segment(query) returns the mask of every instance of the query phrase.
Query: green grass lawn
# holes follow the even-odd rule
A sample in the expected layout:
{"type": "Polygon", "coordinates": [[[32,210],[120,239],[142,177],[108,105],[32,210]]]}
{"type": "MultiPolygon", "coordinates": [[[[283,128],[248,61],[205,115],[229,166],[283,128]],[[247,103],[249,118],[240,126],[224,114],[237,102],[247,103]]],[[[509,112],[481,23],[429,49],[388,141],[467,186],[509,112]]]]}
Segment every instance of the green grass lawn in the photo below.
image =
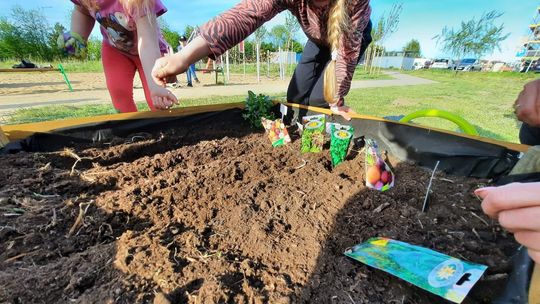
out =
{"type": "MultiPolygon", "coordinates": [[[[61,119],[87,117],[101,115],[113,114],[117,113],[111,104],[89,104],[85,105],[78,105],[74,106],[66,105],[56,105],[19,109],[9,114],[0,117],[0,124],[19,124],[61,119]]],[[[210,97],[195,99],[182,99],[181,104],[177,107],[187,107],[199,105],[204,105],[243,102],[246,96],[234,96],[230,97],[218,96],[208,96],[210,97]]],[[[149,109],[146,102],[138,102],[137,106],[140,111],[148,111],[149,109]]]]}
{"type": "MultiPolygon", "coordinates": [[[[89,73],[94,72],[103,72],[102,62],[98,60],[89,60],[85,61],[73,60],[66,60],[61,62],[57,61],[53,62],[44,62],[34,61],[30,60],[39,66],[47,66],[51,65],[52,67],[57,68],[59,63],[61,63],[66,71],[66,72],[70,73],[87,72],[89,73]]],[[[0,68],[3,69],[12,68],[13,65],[20,63],[20,61],[14,60],[6,60],[4,61],[0,61],[0,68]]]]}
{"type": "MultiPolygon", "coordinates": [[[[447,71],[422,70],[405,73],[437,81],[437,84],[402,87],[395,87],[360,89],[352,90],[346,98],[347,103],[359,113],[381,117],[388,116],[406,115],[419,110],[432,108],[449,111],[462,117],[474,125],[482,136],[513,142],[518,142],[518,134],[519,122],[514,118],[512,104],[525,83],[535,78],[535,74],[465,72],[457,74],[447,71]]],[[[22,123],[47,120],[98,115],[116,113],[111,105],[83,105],[79,106],[46,106],[38,108],[16,110],[10,115],[4,117],[5,123],[22,123]]],[[[214,97],[210,96],[202,99],[183,99],[181,106],[186,107],[196,105],[238,102],[245,100],[245,96],[223,97],[214,97]]],[[[457,126],[444,120],[436,118],[422,118],[414,121],[416,123],[449,130],[458,131],[457,126]]],[[[370,75],[359,70],[359,79],[369,79],[370,75]]],[[[148,109],[145,103],[139,103],[139,109],[144,110],[148,109]]],[[[382,75],[383,79],[390,76],[382,75]]]]}
{"type": "MultiPolygon", "coordinates": [[[[88,73],[103,73],[103,68],[100,60],[86,60],[82,61],[73,59],[60,62],[57,61],[53,62],[38,62],[31,61],[40,66],[48,66],[50,65],[57,69],[59,63],[61,63],[67,73],[79,73],[83,72],[88,73]]],[[[393,79],[389,76],[381,73],[377,74],[368,74],[363,67],[357,69],[353,79],[358,80],[389,79],[393,79]]],[[[279,64],[274,64],[260,63],[260,72],[261,76],[279,77],[279,64]]],[[[244,74],[244,67],[243,63],[235,64],[231,62],[230,67],[230,73],[235,74],[244,74]]],[[[245,68],[246,75],[256,75],[256,63],[246,63],[245,68]]],[[[0,61],[0,69],[7,69],[20,62],[16,60],[7,60],[3,61],[0,61]]],[[[297,64],[285,65],[287,77],[291,77],[297,64]]],[[[202,61],[197,67],[203,68],[202,61]]]]}
{"type": "MultiPolygon", "coordinates": [[[[447,71],[421,70],[407,73],[411,75],[429,79],[439,82],[435,84],[404,87],[382,88],[375,88],[352,90],[347,97],[347,101],[350,106],[360,113],[382,117],[392,115],[409,114],[418,110],[431,108],[449,111],[462,117],[474,125],[482,136],[508,141],[518,142],[518,130],[519,124],[513,114],[512,104],[525,83],[535,78],[535,74],[462,72],[456,75],[455,72],[447,71]]],[[[436,118],[423,118],[414,121],[421,124],[449,130],[457,130],[456,126],[449,122],[436,118]]]]}

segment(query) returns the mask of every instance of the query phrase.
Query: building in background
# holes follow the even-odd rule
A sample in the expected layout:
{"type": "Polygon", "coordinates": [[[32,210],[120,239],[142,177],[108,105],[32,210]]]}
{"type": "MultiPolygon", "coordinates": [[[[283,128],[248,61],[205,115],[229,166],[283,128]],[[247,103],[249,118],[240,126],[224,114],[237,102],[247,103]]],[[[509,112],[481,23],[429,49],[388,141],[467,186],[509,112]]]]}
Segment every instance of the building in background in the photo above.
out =
{"type": "Polygon", "coordinates": [[[415,59],[414,54],[408,52],[398,51],[394,51],[392,52],[385,52],[382,56],[378,56],[373,59],[373,66],[388,69],[413,70],[414,68],[415,59]]]}

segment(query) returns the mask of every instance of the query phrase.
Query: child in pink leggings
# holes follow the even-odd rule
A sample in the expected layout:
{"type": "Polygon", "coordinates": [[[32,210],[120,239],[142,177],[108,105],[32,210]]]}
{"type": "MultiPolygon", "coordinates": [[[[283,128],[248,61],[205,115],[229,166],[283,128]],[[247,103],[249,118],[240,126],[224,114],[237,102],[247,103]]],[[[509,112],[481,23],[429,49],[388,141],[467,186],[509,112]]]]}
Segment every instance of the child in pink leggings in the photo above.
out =
{"type": "Polygon", "coordinates": [[[71,0],[75,5],[72,17],[71,32],[62,36],[65,47],[75,44],[84,46],[87,39],[96,21],[101,25],[101,32],[103,36],[102,51],[102,60],[108,89],[115,109],[120,112],[136,112],[137,108],[133,98],[133,82],[136,70],[138,71],[142,82],[147,103],[152,110],[159,109],[167,109],[177,102],[176,98],[170,91],[154,82],[151,76],[151,70],[156,59],[167,53],[168,47],[160,32],[156,18],[167,11],[160,0],[71,0]],[[69,43],[74,41],[78,43],[69,43]]]}

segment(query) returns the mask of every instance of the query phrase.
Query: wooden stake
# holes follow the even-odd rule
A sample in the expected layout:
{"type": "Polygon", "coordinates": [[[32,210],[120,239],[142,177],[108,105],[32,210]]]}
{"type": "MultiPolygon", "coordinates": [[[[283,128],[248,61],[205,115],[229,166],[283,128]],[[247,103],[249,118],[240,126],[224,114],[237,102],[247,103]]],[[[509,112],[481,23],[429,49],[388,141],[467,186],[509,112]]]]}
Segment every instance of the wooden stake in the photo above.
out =
{"type": "Polygon", "coordinates": [[[540,268],[539,264],[535,264],[532,278],[530,283],[529,292],[529,302],[527,303],[534,304],[540,303],[540,268]]]}
{"type": "Polygon", "coordinates": [[[259,51],[260,46],[258,42],[256,44],[256,62],[257,78],[257,82],[260,83],[260,49],[259,51]]]}
{"type": "Polygon", "coordinates": [[[230,71],[229,54],[229,50],[227,50],[226,53],[226,76],[227,82],[230,82],[230,71]]]}
{"type": "Polygon", "coordinates": [[[9,140],[3,131],[1,127],[0,128],[0,148],[2,148],[8,144],[9,142],[9,140]]]}

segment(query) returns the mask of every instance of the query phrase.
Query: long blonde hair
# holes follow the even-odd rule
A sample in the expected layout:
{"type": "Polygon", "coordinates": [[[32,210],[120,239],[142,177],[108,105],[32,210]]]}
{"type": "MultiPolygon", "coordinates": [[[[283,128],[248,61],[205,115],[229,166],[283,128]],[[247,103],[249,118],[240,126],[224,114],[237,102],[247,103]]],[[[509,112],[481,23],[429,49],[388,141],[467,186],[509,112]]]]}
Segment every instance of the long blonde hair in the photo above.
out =
{"type": "Polygon", "coordinates": [[[340,47],[341,38],[344,34],[348,34],[350,23],[347,4],[347,0],[333,0],[333,2],[329,13],[327,27],[327,40],[329,44],[332,57],[325,70],[324,77],[324,82],[323,95],[327,103],[332,104],[336,102],[337,88],[336,65],[336,61],[337,53],[340,47]]]}
{"type": "MultiPolygon", "coordinates": [[[[146,15],[153,21],[153,11],[155,3],[155,0],[118,0],[122,5],[126,13],[131,16],[141,16],[146,15]]],[[[80,4],[84,7],[89,10],[98,10],[99,8],[97,0],[79,0],[80,4]]]]}

